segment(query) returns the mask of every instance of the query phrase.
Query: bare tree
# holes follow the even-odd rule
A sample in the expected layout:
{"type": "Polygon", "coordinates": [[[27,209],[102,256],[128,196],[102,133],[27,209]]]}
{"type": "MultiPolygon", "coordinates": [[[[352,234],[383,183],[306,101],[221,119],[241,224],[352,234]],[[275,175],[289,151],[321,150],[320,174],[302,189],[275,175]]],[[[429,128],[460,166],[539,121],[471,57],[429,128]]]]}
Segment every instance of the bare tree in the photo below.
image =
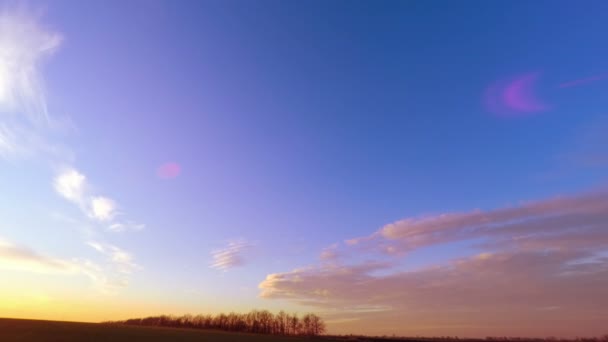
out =
{"type": "Polygon", "coordinates": [[[306,335],[313,336],[325,333],[325,324],[320,317],[313,314],[307,314],[300,320],[296,314],[291,315],[281,311],[276,315],[266,310],[260,311],[254,310],[246,314],[241,314],[232,312],[228,314],[208,315],[198,315],[194,316],[189,314],[178,317],[165,315],[142,318],[131,319],[111,323],[115,324],[157,326],[165,326],[183,328],[206,329],[218,329],[230,331],[259,333],[266,334],[297,335],[306,335]]]}

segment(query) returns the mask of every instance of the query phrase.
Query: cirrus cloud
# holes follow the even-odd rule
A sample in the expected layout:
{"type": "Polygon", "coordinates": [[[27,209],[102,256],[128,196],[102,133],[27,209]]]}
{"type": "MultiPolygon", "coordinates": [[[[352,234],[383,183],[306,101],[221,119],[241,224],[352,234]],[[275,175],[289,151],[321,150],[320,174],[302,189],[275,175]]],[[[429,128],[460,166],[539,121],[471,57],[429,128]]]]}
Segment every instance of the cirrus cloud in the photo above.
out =
{"type": "Polygon", "coordinates": [[[137,267],[132,261],[130,255],[119,249],[112,246],[108,253],[112,258],[115,265],[113,271],[87,259],[77,258],[66,259],[56,258],[45,255],[25,246],[15,244],[4,239],[0,239],[0,269],[46,274],[70,276],[86,276],[92,283],[93,287],[104,293],[114,293],[117,289],[126,285],[125,276],[120,277],[116,275],[116,270],[125,270],[129,271],[137,267]]]}
{"type": "MultiPolygon", "coordinates": [[[[87,218],[98,224],[127,227],[139,226],[129,221],[123,222],[118,220],[118,206],[113,199],[95,193],[87,177],[74,166],[72,149],[58,141],[57,136],[72,127],[69,120],[49,115],[46,92],[41,66],[60,46],[62,39],[61,35],[40,25],[38,15],[33,15],[23,8],[16,9],[3,5],[0,9],[0,158],[8,160],[27,158],[36,158],[56,169],[61,166],[51,183],[53,188],[59,196],[76,205],[87,218]]],[[[46,257],[30,249],[3,242],[0,246],[0,266],[37,272],[82,273],[95,281],[103,291],[125,282],[106,277],[107,270],[89,260],[77,259],[64,260],[46,257]]],[[[109,229],[115,231],[126,229],[109,229]]]]}
{"type": "Polygon", "coordinates": [[[244,265],[246,263],[245,252],[252,247],[252,244],[241,240],[241,241],[230,242],[226,247],[216,250],[211,253],[213,260],[210,267],[218,270],[225,271],[230,269],[244,265]]]}

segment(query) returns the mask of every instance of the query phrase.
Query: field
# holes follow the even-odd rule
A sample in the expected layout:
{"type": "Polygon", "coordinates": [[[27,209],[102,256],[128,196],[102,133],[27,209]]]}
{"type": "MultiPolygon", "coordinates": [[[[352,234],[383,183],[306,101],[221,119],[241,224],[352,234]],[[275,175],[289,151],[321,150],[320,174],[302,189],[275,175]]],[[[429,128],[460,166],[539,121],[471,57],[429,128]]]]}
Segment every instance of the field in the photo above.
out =
{"type": "Polygon", "coordinates": [[[289,342],[312,341],[308,338],[303,338],[236,333],[216,331],[130,326],[118,326],[89,323],[64,322],[29,320],[10,319],[0,319],[0,341],[5,342],[21,341],[25,342],[36,341],[44,342],[49,341],[63,342],[82,341],[98,342],[96,341],[129,342],[143,341],[152,342],[174,341],[178,342],[201,341],[216,342],[240,341],[247,342],[289,342]]]}

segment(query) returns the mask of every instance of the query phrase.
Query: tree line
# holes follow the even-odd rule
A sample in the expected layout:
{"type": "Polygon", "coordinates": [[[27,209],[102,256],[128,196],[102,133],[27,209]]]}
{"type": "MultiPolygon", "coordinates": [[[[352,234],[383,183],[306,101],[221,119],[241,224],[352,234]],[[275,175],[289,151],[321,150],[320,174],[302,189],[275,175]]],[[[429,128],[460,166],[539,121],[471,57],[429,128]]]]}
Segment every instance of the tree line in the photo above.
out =
{"type": "Polygon", "coordinates": [[[289,314],[283,311],[274,314],[266,310],[255,310],[244,314],[232,312],[228,314],[223,313],[215,315],[191,315],[175,316],[165,315],[142,318],[129,319],[121,321],[105,322],[111,324],[153,326],[199,329],[213,329],[238,332],[281,335],[296,335],[315,336],[324,334],[326,330],[326,326],[323,320],[317,315],[310,313],[300,317],[296,314],[289,314]]]}

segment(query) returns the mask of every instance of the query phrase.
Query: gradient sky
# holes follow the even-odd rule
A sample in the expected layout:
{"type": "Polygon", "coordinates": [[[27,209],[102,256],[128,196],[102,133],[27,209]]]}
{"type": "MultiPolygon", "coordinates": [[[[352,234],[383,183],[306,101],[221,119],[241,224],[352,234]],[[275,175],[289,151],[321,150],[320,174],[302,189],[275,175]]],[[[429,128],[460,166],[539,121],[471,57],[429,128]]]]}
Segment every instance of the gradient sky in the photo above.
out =
{"type": "Polygon", "coordinates": [[[607,333],[608,311],[608,46],[606,42],[608,1],[519,1],[58,1],[1,4],[0,20],[0,316],[95,321],[147,315],[247,311],[253,308],[319,313],[327,320],[330,333],[487,336],[593,336],[607,333]]]}

